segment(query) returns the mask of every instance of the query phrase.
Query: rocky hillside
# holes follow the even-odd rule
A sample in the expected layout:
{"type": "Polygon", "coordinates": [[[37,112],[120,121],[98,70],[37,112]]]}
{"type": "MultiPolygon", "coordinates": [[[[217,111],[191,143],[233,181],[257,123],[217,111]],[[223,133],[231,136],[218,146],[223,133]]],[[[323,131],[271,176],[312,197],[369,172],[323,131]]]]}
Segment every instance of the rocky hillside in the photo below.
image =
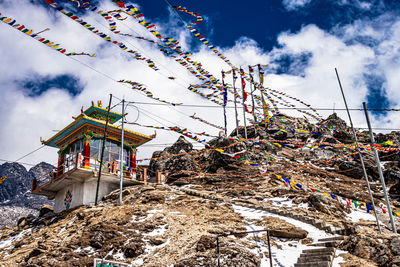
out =
{"type": "MultiPolygon", "coordinates": [[[[123,190],[124,205],[117,205],[118,190],[104,197],[99,205],[83,206],[56,214],[42,212],[42,216],[22,218],[16,227],[8,227],[0,231],[0,266],[93,266],[94,257],[128,263],[132,266],[217,266],[219,257],[220,266],[270,266],[270,256],[274,266],[294,266],[298,267],[315,266],[400,266],[400,237],[392,232],[372,152],[366,146],[369,141],[367,133],[358,132],[376,206],[382,232],[378,232],[375,217],[369,206],[370,200],[358,157],[354,150],[351,134],[346,123],[334,114],[317,125],[308,124],[307,120],[280,115],[273,117],[279,124],[246,128],[251,140],[243,140],[244,128],[239,129],[239,137],[235,130],[231,136],[211,140],[204,150],[195,150],[184,138],[180,138],[173,146],[154,152],[150,167],[150,175],[160,170],[166,173],[166,183],[162,185],[131,186],[123,190]],[[245,232],[270,229],[271,255],[268,248],[268,239],[265,232],[245,232]]],[[[394,212],[400,212],[399,192],[399,132],[377,135],[385,178],[388,185],[394,212]]],[[[400,228],[399,217],[395,216],[395,224],[400,228]]]]}
{"type": "Polygon", "coordinates": [[[16,225],[18,218],[32,214],[36,214],[37,216],[39,210],[43,204],[53,204],[46,197],[33,195],[31,193],[32,181],[35,177],[37,178],[47,173],[55,167],[45,162],[41,162],[27,171],[23,165],[16,163],[5,163],[0,166],[0,177],[6,176],[5,181],[0,186],[0,211],[2,215],[2,219],[0,223],[0,228],[7,226],[16,225]]]}

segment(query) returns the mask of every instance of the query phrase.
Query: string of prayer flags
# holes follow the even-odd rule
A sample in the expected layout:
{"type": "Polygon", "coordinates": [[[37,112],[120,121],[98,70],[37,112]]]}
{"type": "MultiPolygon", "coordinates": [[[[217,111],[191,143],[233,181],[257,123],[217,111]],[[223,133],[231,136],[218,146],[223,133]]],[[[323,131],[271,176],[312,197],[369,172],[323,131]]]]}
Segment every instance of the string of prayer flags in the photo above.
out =
{"type": "Polygon", "coordinates": [[[213,137],[217,137],[204,133],[206,132],[200,133],[194,133],[188,132],[186,128],[184,129],[181,128],[177,126],[171,127],[166,127],[154,126],[144,125],[137,123],[128,123],[130,124],[137,125],[143,127],[158,129],[164,130],[173,131],[185,136],[198,142],[203,144],[207,141],[205,139],[201,140],[198,136],[198,135],[202,136],[213,137]]]}
{"type": "MultiPolygon", "coordinates": [[[[291,188],[295,190],[301,190],[306,191],[308,190],[312,192],[318,192],[333,200],[337,200],[338,202],[346,205],[351,208],[352,204],[356,209],[360,207],[364,207],[367,213],[369,213],[372,207],[372,205],[364,202],[341,197],[341,196],[330,193],[324,192],[320,190],[307,186],[299,184],[295,182],[280,175],[273,173],[274,176],[279,180],[283,182],[291,188]]],[[[400,217],[400,212],[396,212],[392,211],[392,214],[400,217]]],[[[384,207],[380,207],[381,211],[385,214],[386,213],[386,209],[384,207]]]]}
{"type": "MultiPolygon", "coordinates": [[[[188,11],[185,7],[178,6],[173,8],[177,11],[184,12],[193,16],[196,17],[196,21],[194,23],[187,25],[187,27],[191,33],[208,47],[211,51],[215,53],[229,65],[233,70],[238,69],[233,65],[229,59],[228,59],[221,53],[203,36],[195,29],[194,30],[193,25],[197,24],[203,20],[200,14],[188,11]]],[[[296,98],[291,97],[279,91],[268,88],[268,90],[272,90],[274,92],[278,94],[284,95],[287,97],[299,102],[307,107],[311,108],[311,106],[296,98]]],[[[261,91],[266,93],[266,89],[260,84],[253,82],[256,87],[258,87],[261,91]]],[[[274,109],[273,113],[279,114],[279,111],[276,105],[272,102],[274,109]]],[[[316,118],[320,121],[322,118],[315,109],[311,110],[317,114],[316,118]]],[[[245,73],[244,75],[245,79],[251,82],[249,77],[245,73]]],[[[268,100],[271,101],[272,99],[267,95],[268,100]]],[[[263,81],[263,73],[259,76],[262,77],[262,83],[263,81]]],[[[303,110],[303,113],[309,115],[312,113],[306,113],[303,110]]],[[[250,74],[253,70],[251,67],[250,74]]],[[[258,68],[261,69],[261,66],[258,68]]],[[[261,65],[266,66],[268,65],[261,65]]]]}
{"type": "Polygon", "coordinates": [[[118,0],[112,0],[112,2],[116,3],[119,7],[124,8],[125,6],[125,5],[124,1],[118,0]]]}
{"type": "Polygon", "coordinates": [[[182,105],[182,103],[174,103],[160,99],[161,98],[154,97],[154,96],[151,92],[147,90],[143,84],[136,82],[135,82],[128,80],[120,80],[117,82],[123,83],[127,83],[131,85],[134,90],[142,91],[148,97],[163,103],[169,104],[175,106],[182,105]]]}
{"type": "MultiPolygon", "coordinates": [[[[187,26],[190,32],[201,41],[229,65],[233,68],[231,69],[237,69],[237,68],[233,66],[229,59],[228,59],[224,56],[207,40],[195,29],[193,27],[194,24],[198,24],[202,20],[200,15],[192,12],[190,12],[185,8],[180,6],[178,7],[174,7],[176,11],[181,11],[196,17],[197,18],[199,18],[196,22],[191,24],[187,26]]],[[[246,80],[253,83],[255,86],[259,87],[262,92],[266,90],[262,86],[263,81],[263,73],[260,72],[260,79],[262,79],[262,80],[261,84],[257,84],[256,82],[250,80],[250,79],[241,69],[241,71],[246,80]]],[[[317,116],[314,115],[305,111],[299,110],[297,110],[302,112],[315,118],[320,121],[322,119],[320,115],[314,109],[313,111],[317,113],[317,116]]],[[[303,104],[309,107],[311,106],[298,99],[294,98],[291,99],[298,101],[303,104]]],[[[273,105],[275,110],[275,112],[279,113],[278,109],[276,105],[273,105]]],[[[250,65],[249,72],[250,73],[254,72],[253,71],[253,70],[250,65]]],[[[261,65],[257,65],[259,66],[259,70],[261,69],[261,65]]],[[[274,90],[275,93],[279,93],[277,92],[279,91],[274,90]]],[[[272,100],[269,98],[268,96],[268,100],[272,100]]],[[[262,66],[266,66],[268,65],[264,65],[262,66]]],[[[284,93],[279,92],[280,93],[282,94],[284,93]]],[[[286,97],[290,97],[288,96],[286,95],[286,97]]],[[[243,79],[242,82],[243,84],[243,79]]]]}
{"type": "MultiPolygon", "coordinates": [[[[114,41],[106,34],[98,30],[93,26],[82,20],[82,19],[75,15],[71,12],[64,11],[63,8],[58,5],[59,4],[54,1],[56,0],[41,0],[43,1],[61,13],[70,18],[94,34],[107,41],[117,46],[124,51],[128,52],[131,56],[137,60],[144,61],[146,61],[149,67],[156,71],[159,70],[155,65],[153,61],[144,57],[140,55],[137,51],[130,50],[129,51],[127,46],[121,42],[114,41]]],[[[91,10],[96,10],[97,8],[96,7],[91,10]]]]}
{"type": "Polygon", "coordinates": [[[70,0],[68,1],[76,3],[78,8],[83,9],[89,9],[91,5],[90,6],[90,1],[88,0],[70,0]]]}
{"type": "Polygon", "coordinates": [[[210,73],[202,68],[202,66],[200,63],[196,64],[198,62],[193,62],[190,58],[191,53],[183,51],[181,46],[179,45],[179,41],[175,40],[174,38],[164,37],[156,30],[155,24],[145,21],[144,16],[136,7],[131,4],[125,6],[124,10],[117,10],[112,12],[122,12],[134,18],[140,24],[153,34],[173,51],[179,55],[183,57],[183,59],[176,59],[177,62],[184,66],[194,75],[201,80],[205,81],[207,80],[214,84],[218,83],[218,79],[217,79],[210,73]]]}
{"type": "Polygon", "coordinates": [[[196,21],[188,25],[187,26],[187,27],[191,33],[205,45],[213,52],[216,54],[229,65],[233,68],[234,68],[233,64],[223,54],[218,51],[216,47],[211,44],[202,34],[192,27],[204,20],[203,19],[200,14],[188,11],[185,7],[178,6],[174,6],[176,7],[172,7],[177,11],[180,11],[186,13],[195,17],[196,21]]]}
{"type": "Polygon", "coordinates": [[[96,54],[91,54],[82,52],[80,53],[71,52],[71,53],[66,54],[66,56],[70,56],[81,55],[85,55],[91,57],[96,57],[96,54]]]}
{"type": "MultiPolygon", "coordinates": [[[[3,16],[2,17],[0,12],[0,21],[22,32],[45,45],[67,56],[74,55],[87,55],[91,56],[90,54],[86,53],[77,53],[73,52],[69,53],[66,53],[66,49],[60,47],[60,44],[55,43],[43,37],[36,33],[31,29],[26,28],[25,26],[20,24],[16,23],[16,20],[3,16]]],[[[95,57],[95,54],[91,54],[94,55],[95,57]]]]}
{"type": "Polygon", "coordinates": [[[222,127],[209,122],[197,116],[196,117],[194,113],[191,117],[190,115],[190,117],[196,120],[198,120],[208,125],[216,128],[222,130],[224,130],[224,128],[222,127]]]}
{"type": "Polygon", "coordinates": [[[197,94],[202,97],[211,101],[219,105],[221,105],[223,104],[219,102],[215,99],[213,99],[208,95],[206,95],[199,91],[197,88],[199,88],[199,87],[195,85],[191,85],[188,87],[188,91],[189,90],[197,94]]]}

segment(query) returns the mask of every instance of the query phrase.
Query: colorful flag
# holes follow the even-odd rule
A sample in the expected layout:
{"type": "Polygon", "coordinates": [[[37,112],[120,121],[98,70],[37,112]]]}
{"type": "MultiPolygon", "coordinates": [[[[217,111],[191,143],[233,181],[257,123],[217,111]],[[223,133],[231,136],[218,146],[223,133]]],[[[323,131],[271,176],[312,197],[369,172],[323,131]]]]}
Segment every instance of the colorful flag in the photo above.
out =
{"type": "Polygon", "coordinates": [[[269,122],[270,118],[269,113],[269,109],[268,105],[265,100],[264,97],[264,96],[261,92],[263,106],[264,112],[264,116],[265,122],[269,122]]]}

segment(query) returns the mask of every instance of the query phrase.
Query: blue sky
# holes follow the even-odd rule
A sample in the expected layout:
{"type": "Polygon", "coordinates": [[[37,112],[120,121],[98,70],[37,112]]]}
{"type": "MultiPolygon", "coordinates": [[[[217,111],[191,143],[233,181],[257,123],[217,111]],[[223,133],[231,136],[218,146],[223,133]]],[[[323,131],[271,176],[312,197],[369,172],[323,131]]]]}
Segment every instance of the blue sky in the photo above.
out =
{"type": "MultiPolygon", "coordinates": [[[[180,5],[200,14],[206,19],[196,28],[238,67],[256,64],[270,64],[266,71],[264,85],[301,99],[316,108],[344,107],[333,68],[338,67],[350,107],[359,108],[364,100],[372,108],[400,108],[400,95],[397,90],[400,80],[400,5],[399,1],[361,0],[318,1],[313,0],[253,1],[208,1],[169,0],[172,5],[180,5]]],[[[105,28],[106,22],[96,13],[78,9],[69,1],[57,1],[64,7],[76,13],[100,30],[154,61],[160,70],[156,72],[141,62],[131,59],[121,50],[99,38],[39,0],[0,0],[0,12],[37,31],[50,28],[43,36],[60,44],[69,51],[95,53],[98,57],[91,58],[83,56],[66,57],[3,23],[0,24],[0,35],[4,37],[0,43],[1,72],[0,83],[0,97],[4,99],[0,109],[0,148],[4,158],[13,159],[40,146],[39,137],[47,138],[71,122],[71,116],[78,114],[82,106],[87,107],[91,101],[101,100],[106,103],[110,92],[119,98],[146,102],[155,102],[112,80],[126,79],[142,83],[156,96],[169,101],[190,104],[213,105],[208,101],[200,98],[186,89],[190,84],[199,82],[187,70],[171,59],[166,57],[153,45],[142,41],[114,35],[105,28]]],[[[158,30],[164,35],[178,39],[186,50],[193,53],[193,59],[201,62],[205,69],[219,77],[221,69],[228,70],[229,66],[212,53],[185,28],[175,12],[171,11],[165,1],[125,0],[139,6],[147,20],[156,23],[158,30]]],[[[138,105],[138,109],[130,110],[131,121],[136,119],[143,124],[159,126],[172,126],[179,125],[193,131],[208,132],[217,136],[218,130],[192,120],[188,116],[194,113],[215,124],[223,125],[223,116],[219,109],[165,107],[138,105]]],[[[400,119],[395,112],[378,112],[372,116],[374,127],[400,128],[400,119]]],[[[153,36],[132,19],[128,19],[118,24],[120,31],[150,38],[153,36]]],[[[172,143],[178,136],[173,133],[157,131],[157,139],[152,143],[172,143]]],[[[54,150],[48,150],[29,159],[34,162],[44,159],[50,162],[55,163],[54,150]]],[[[110,0],[91,1],[100,8],[106,10],[116,9],[110,0]]],[[[352,112],[356,126],[365,127],[365,119],[362,112],[352,112]]],[[[231,109],[228,113],[228,130],[233,130],[234,124],[233,113],[231,109]]],[[[148,157],[155,148],[143,149],[141,157],[148,157]]],[[[187,14],[179,13],[186,22],[191,23],[194,19],[187,14]]],[[[135,127],[137,131],[152,134],[153,130],[135,127]]],[[[324,118],[333,111],[320,111],[324,118]]],[[[287,111],[290,115],[303,116],[299,113],[287,111]]],[[[339,113],[345,119],[346,113],[339,113]]]]}

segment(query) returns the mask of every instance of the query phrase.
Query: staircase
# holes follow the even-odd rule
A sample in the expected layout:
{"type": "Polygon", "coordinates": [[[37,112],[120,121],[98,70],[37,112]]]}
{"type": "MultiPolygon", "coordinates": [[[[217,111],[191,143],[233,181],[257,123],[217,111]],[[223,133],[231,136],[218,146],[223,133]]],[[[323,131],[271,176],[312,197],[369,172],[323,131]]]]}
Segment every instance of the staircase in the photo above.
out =
{"type": "Polygon", "coordinates": [[[319,248],[303,250],[297,262],[294,266],[297,267],[332,267],[332,262],[335,256],[335,252],[336,248],[343,239],[344,241],[344,236],[338,236],[334,237],[319,239],[318,242],[311,244],[311,246],[315,246],[319,248]]]}

